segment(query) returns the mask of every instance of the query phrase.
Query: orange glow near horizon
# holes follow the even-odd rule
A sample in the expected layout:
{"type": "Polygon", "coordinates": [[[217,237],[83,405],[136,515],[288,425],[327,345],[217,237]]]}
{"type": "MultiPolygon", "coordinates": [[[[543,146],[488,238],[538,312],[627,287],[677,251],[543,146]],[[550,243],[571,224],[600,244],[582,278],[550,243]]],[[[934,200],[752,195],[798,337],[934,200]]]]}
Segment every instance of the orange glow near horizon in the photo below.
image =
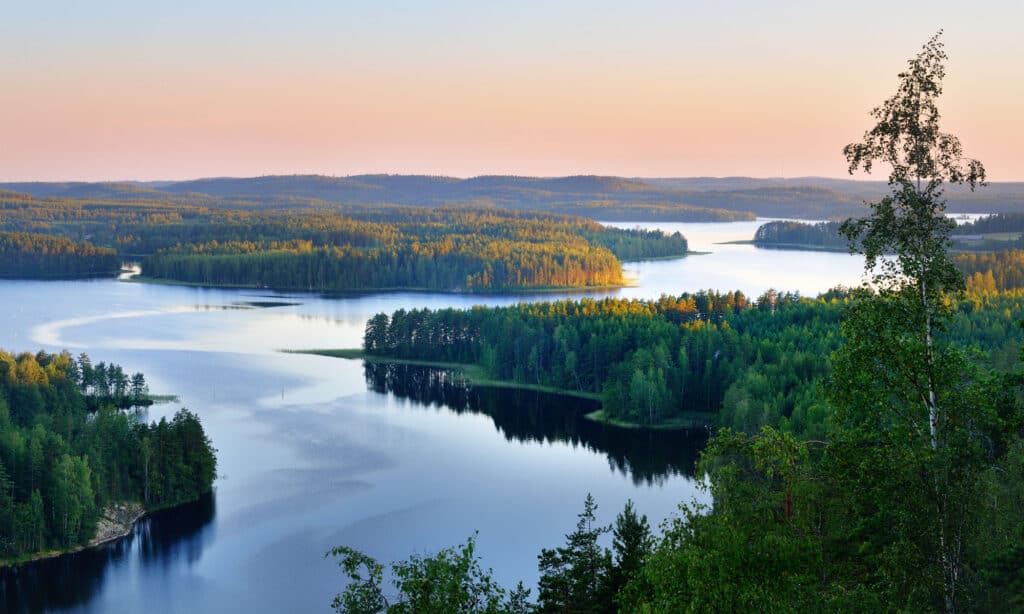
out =
{"type": "MultiPolygon", "coordinates": [[[[608,23],[591,24],[595,31],[563,41],[546,29],[543,38],[525,24],[506,32],[490,21],[497,43],[484,36],[454,42],[438,31],[438,40],[379,27],[376,38],[302,40],[304,19],[293,24],[298,31],[262,42],[217,38],[232,30],[213,17],[197,42],[146,41],[141,33],[126,42],[46,41],[46,30],[26,32],[1,45],[0,74],[0,181],[51,180],[140,180],[303,173],[344,175],[368,172],[421,173],[466,176],[482,174],[559,175],[591,173],[627,176],[847,176],[840,149],[870,126],[868,111],[891,93],[898,72],[931,31],[927,28],[864,50],[858,23],[832,37],[818,32],[796,41],[767,35],[748,40],[742,31],[678,42],[669,28],[651,43],[634,34],[624,41],[608,23]]],[[[945,129],[961,137],[967,153],[984,161],[994,181],[1024,180],[1024,123],[1017,108],[1024,94],[1023,46],[1009,26],[994,33],[947,32],[951,58],[943,103],[945,129]]]]}

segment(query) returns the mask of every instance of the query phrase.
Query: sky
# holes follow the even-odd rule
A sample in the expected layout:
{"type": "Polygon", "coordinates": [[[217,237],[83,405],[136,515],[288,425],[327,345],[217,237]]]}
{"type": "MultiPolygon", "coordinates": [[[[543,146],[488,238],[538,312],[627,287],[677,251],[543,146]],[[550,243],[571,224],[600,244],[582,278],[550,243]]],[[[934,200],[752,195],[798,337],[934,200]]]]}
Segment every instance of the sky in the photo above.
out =
{"type": "Polygon", "coordinates": [[[151,180],[278,174],[424,173],[466,177],[481,174],[667,176],[848,176],[841,149],[871,126],[868,112],[895,91],[896,76],[931,34],[942,28],[949,58],[942,108],[944,129],[961,137],[966,153],[983,161],[993,181],[1024,180],[1024,35],[1024,2],[898,2],[642,1],[393,2],[299,1],[0,1],[0,181],[151,180]]]}

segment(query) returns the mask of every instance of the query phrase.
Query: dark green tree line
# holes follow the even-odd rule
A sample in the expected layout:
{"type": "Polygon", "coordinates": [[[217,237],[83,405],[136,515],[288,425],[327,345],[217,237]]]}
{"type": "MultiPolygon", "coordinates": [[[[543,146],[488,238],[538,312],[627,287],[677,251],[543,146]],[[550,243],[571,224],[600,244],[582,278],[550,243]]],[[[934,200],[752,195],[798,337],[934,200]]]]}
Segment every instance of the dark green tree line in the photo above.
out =
{"type": "MultiPolygon", "coordinates": [[[[15,558],[45,549],[72,547],[89,541],[95,533],[96,523],[104,506],[111,502],[138,501],[151,510],[191,501],[210,491],[215,474],[215,452],[196,415],[182,408],[173,418],[148,425],[114,406],[121,383],[100,382],[97,372],[109,373],[107,365],[93,367],[86,355],[77,361],[68,354],[26,353],[13,355],[0,350],[0,556],[15,558]]],[[[123,395],[131,395],[131,386],[125,382],[123,395]]],[[[136,383],[142,387],[145,378],[136,373],[136,383]]],[[[111,365],[115,374],[121,368],[111,365]]]]}
{"type": "Polygon", "coordinates": [[[88,242],[76,242],[66,238],[35,233],[13,232],[0,232],[0,277],[13,278],[65,278],[109,274],[120,269],[120,261],[114,249],[97,247],[88,242]]]}

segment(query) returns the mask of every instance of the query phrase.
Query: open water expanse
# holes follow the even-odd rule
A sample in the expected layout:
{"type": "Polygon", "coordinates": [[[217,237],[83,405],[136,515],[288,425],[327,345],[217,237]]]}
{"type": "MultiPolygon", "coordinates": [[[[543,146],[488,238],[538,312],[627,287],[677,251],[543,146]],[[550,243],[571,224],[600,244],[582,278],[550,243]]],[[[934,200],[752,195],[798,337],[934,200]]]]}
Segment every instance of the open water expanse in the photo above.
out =
{"type": "MultiPolygon", "coordinates": [[[[481,390],[471,395],[430,381],[427,373],[388,374],[365,369],[360,361],[280,353],[280,349],[359,347],[367,318],[400,308],[493,305],[576,296],[583,293],[503,296],[391,293],[335,297],[262,291],[204,289],[100,280],[37,282],[0,280],[0,347],[10,350],[86,351],[94,361],[117,362],[129,372],[144,371],[154,394],[177,394],[180,402],[151,407],[147,418],[158,419],[184,405],[197,413],[220,453],[214,496],[196,505],[161,513],[140,523],[132,536],[116,545],[26,567],[3,576],[1,610],[10,612],[60,610],[91,612],[260,612],[325,611],[343,584],[340,569],[323,555],[330,547],[349,544],[385,562],[454,545],[479,530],[478,552],[503,584],[536,583],[536,558],[541,548],[563,544],[589,491],[597,498],[599,521],[610,522],[630,497],[654,525],[675,512],[680,502],[704,499],[690,473],[703,433],[650,433],[605,428],[580,420],[586,403],[566,398],[481,390]]],[[[838,284],[859,284],[863,259],[840,253],[760,250],[748,245],[716,245],[720,241],[750,239],[760,222],[643,225],[686,234],[692,249],[712,254],[625,265],[636,285],[606,295],[643,298],[703,289],[741,290],[754,298],[770,287],[814,295],[838,284]]]]}

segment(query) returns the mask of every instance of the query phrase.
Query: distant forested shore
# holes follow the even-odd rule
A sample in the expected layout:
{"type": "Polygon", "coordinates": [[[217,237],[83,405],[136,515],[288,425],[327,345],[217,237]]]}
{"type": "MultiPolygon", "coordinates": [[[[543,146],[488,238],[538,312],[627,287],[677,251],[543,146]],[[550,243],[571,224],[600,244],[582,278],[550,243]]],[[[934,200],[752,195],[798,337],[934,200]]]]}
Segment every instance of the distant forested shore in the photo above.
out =
{"type": "Polygon", "coordinates": [[[111,201],[33,196],[0,192],[0,276],[43,279],[113,272],[123,258],[141,262],[142,280],[167,281],[202,285],[334,292],[393,289],[476,292],[581,287],[609,287],[623,285],[621,261],[684,256],[689,249],[685,238],[678,233],[606,227],[587,219],[540,212],[458,207],[420,208],[387,205],[343,211],[278,204],[263,209],[259,204],[188,197],[187,202],[151,200],[111,201]]]}
{"type": "MultiPolygon", "coordinates": [[[[990,215],[953,227],[954,221],[949,219],[951,250],[962,252],[982,252],[1024,248],[1024,212],[1010,212],[990,215]]],[[[840,233],[841,222],[836,221],[814,222],[803,222],[791,220],[776,220],[760,225],[750,243],[767,248],[842,251],[850,251],[850,241],[840,233]]]]}
{"type": "MultiPolygon", "coordinates": [[[[755,219],[759,216],[831,219],[862,214],[863,200],[883,190],[876,182],[847,182],[810,178],[791,182],[749,179],[631,179],[591,176],[555,178],[479,177],[466,180],[441,177],[372,175],[355,177],[289,176],[148,183],[0,183],[0,277],[49,279],[110,274],[124,261],[141,262],[143,281],[162,281],[202,285],[330,292],[405,289],[470,292],[621,286],[621,262],[683,256],[688,248],[685,237],[653,231],[606,228],[593,220],[648,222],[719,222],[755,219]]],[[[845,249],[833,221],[808,228],[791,222],[775,222],[761,228],[753,241],[760,246],[817,249],[845,249]]],[[[1024,203],[1024,184],[1001,184],[983,196],[954,190],[950,210],[1015,211],[1024,203]]],[[[970,250],[1017,246],[1021,237],[1011,212],[984,228],[983,238],[959,233],[958,244],[970,250]]]]}
{"type": "MultiPolygon", "coordinates": [[[[293,175],[240,178],[223,177],[180,181],[100,183],[68,182],[25,182],[0,184],[0,189],[45,198],[132,202],[166,202],[255,208],[372,209],[384,204],[433,208],[440,206],[487,207],[582,216],[604,221],[702,222],[748,220],[760,217],[815,219],[838,219],[865,214],[864,202],[876,199],[888,192],[886,182],[813,177],[777,178],[723,177],[643,178],[585,175],[560,177],[488,176],[461,178],[440,176],[374,174],[349,176],[293,175]]],[[[948,186],[950,212],[994,213],[1020,211],[1024,206],[1024,182],[991,182],[984,191],[973,192],[958,186],[948,186]]]]}
{"type": "Polygon", "coordinates": [[[86,241],[77,242],[64,237],[36,233],[18,232],[0,232],[0,278],[71,278],[108,275],[120,270],[120,262],[115,249],[97,247],[86,241]]]}

